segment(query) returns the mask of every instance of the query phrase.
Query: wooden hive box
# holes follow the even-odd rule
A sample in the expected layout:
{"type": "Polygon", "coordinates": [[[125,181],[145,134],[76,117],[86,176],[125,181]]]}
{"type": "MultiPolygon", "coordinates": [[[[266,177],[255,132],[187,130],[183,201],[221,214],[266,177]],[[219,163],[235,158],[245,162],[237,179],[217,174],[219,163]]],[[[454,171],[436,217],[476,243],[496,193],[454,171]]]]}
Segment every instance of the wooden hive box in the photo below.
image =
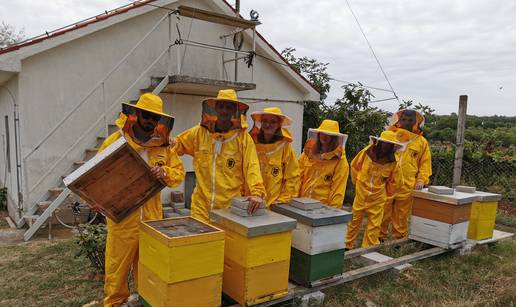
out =
{"type": "Polygon", "coordinates": [[[467,232],[471,210],[471,204],[476,200],[476,196],[466,193],[455,191],[451,194],[439,194],[428,192],[428,188],[420,191],[413,191],[414,200],[409,233],[409,238],[418,241],[445,248],[450,248],[461,244],[467,239],[467,232]]]}
{"type": "Polygon", "coordinates": [[[191,217],[180,217],[153,221],[145,221],[140,224],[139,259],[138,289],[139,293],[147,303],[153,306],[220,306],[222,286],[222,275],[224,259],[224,231],[191,217]]]}
{"type": "Polygon", "coordinates": [[[470,222],[468,228],[468,239],[475,240],[484,240],[492,237],[494,230],[498,205],[498,202],[503,198],[501,194],[490,193],[486,192],[476,191],[473,195],[477,196],[477,200],[472,205],[471,209],[470,222]]]}
{"type": "Polygon", "coordinates": [[[62,182],[71,190],[91,205],[98,204],[101,208],[102,213],[117,223],[136,210],[152,197],[158,193],[166,186],[163,181],[154,179],[150,172],[150,167],[136,151],[122,137],[116,141],[65,178],[62,182]]]}
{"type": "Polygon", "coordinates": [[[353,215],[346,211],[333,208],[323,205],[316,206],[312,209],[308,208],[304,210],[300,208],[287,205],[277,205],[271,207],[271,210],[296,219],[298,223],[293,231],[292,240],[290,278],[301,285],[310,286],[315,282],[319,283],[324,279],[339,275],[343,273],[345,240],[347,231],[347,224],[353,215]]]}
{"type": "Polygon", "coordinates": [[[243,306],[253,305],[282,297],[288,295],[288,279],[290,258],[291,232],[297,224],[295,220],[273,212],[266,210],[264,214],[259,216],[244,217],[231,213],[230,208],[210,211],[210,218],[213,223],[224,230],[226,235],[224,261],[223,292],[243,306]]]}

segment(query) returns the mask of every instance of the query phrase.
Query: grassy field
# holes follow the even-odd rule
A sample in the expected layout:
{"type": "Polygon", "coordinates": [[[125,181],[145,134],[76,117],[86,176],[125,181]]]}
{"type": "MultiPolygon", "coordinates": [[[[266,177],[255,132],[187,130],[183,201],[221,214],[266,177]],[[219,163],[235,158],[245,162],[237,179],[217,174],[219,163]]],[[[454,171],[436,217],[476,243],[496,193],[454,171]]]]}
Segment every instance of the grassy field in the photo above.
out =
{"type": "MultiPolygon", "coordinates": [[[[389,272],[382,273],[326,290],[325,306],[374,306],[419,306],[514,306],[516,302],[516,239],[512,238],[491,246],[477,247],[469,256],[459,256],[452,253],[417,262],[409,269],[400,274],[389,272]]],[[[92,306],[99,306],[102,299],[102,282],[94,280],[87,260],[74,257],[77,249],[71,239],[61,239],[51,242],[43,240],[14,245],[0,245],[0,271],[3,275],[0,281],[0,306],[79,306],[96,301],[92,306]]],[[[500,216],[498,229],[516,232],[516,217],[500,216]]],[[[411,244],[399,249],[385,248],[381,252],[395,256],[412,252],[421,246],[417,244],[411,244]]]]}

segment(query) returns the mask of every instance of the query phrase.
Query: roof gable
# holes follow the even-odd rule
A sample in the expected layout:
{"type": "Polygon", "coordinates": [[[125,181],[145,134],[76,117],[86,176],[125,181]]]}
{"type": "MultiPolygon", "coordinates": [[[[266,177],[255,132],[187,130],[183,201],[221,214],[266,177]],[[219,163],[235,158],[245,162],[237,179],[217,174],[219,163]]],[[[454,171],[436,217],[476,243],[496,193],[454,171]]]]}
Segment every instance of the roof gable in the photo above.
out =
{"type": "MultiPolygon", "coordinates": [[[[178,0],[140,0],[124,6],[105,12],[101,14],[35,37],[0,50],[0,71],[5,67],[15,66],[21,68],[20,61],[26,58],[108,27],[112,25],[157,9],[161,6],[166,6],[178,0]]],[[[318,100],[319,94],[306,78],[296,71],[266,39],[257,31],[257,47],[262,49],[270,59],[285,63],[285,65],[278,65],[278,70],[282,72],[292,81],[305,89],[307,100],[318,100]]],[[[225,0],[211,0],[211,2],[221,11],[229,15],[236,13],[235,9],[225,0]]],[[[253,38],[245,31],[244,31],[249,40],[253,38]]]]}

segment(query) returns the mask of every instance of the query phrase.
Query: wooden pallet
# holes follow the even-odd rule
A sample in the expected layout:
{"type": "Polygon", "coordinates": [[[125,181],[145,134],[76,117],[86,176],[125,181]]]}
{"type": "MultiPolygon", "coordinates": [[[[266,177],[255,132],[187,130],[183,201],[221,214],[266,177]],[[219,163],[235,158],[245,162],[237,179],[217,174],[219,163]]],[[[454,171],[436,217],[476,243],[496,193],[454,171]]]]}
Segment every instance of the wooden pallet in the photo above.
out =
{"type": "MultiPolygon", "coordinates": [[[[331,287],[355,280],[397,267],[402,265],[438,255],[456,251],[462,248],[470,249],[478,245],[483,245],[492,243],[515,236],[514,234],[501,231],[495,230],[492,238],[478,241],[471,240],[467,240],[464,245],[448,249],[437,247],[433,247],[397,258],[382,262],[369,265],[346,272],[341,275],[315,283],[310,289],[293,283],[289,283],[289,294],[283,298],[256,305],[262,307],[273,305],[288,301],[294,298],[299,297],[331,287]]],[[[382,246],[373,246],[374,247],[356,249],[345,253],[345,260],[352,259],[370,253],[378,251],[382,246]]],[[[383,245],[394,246],[400,246],[414,241],[407,239],[389,241],[383,245]]],[[[232,305],[235,307],[240,305],[232,305]]]]}

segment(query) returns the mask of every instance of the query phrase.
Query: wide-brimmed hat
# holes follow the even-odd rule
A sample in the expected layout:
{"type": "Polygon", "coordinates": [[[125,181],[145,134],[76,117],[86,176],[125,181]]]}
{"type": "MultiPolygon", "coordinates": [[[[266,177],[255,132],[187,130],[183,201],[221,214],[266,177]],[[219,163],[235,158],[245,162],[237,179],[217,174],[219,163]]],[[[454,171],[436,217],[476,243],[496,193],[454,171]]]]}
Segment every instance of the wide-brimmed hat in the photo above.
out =
{"type": "Polygon", "coordinates": [[[293,123],[292,119],[288,116],[283,114],[281,109],[278,107],[270,107],[268,108],[264,108],[263,111],[256,111],[251,113],[251,116],[254,121],[261,121],[263,115],[272,115],[280,117],[282,120],[282,127],[285,126],[289,126],[293,123]]]}
{"type": "Polygon", "coordinates": [[[347,135],[345,134],[340,133],[339,124],[337,121],[329,120],[322,120],[324,121],[320,124],[319,128],[313,129],[309,129],[309,131],[319,132],[324,133],[330,135],[340,136],[344,136],[347,137],[347,135]]]}
{"type": "Polygon", "coordinates": [[[238,107],[238,111],[241,113],[245,113],[249,108],[250,107],[246,104],[238,100],[236,91],[232,89],[225,89],[223,90],[219,90],[217,97],[209,98],[203,100],[203,103],[207,103],[210,107],[214,108],[216,104],[217,101],[223,101],[235,103],[238,107]]]}
{"type": "Polygon", "coordinates": [[[172,118],[174,117],[163,112],[163,103],[162,99],[158,96],[151,93],[146,93],[141,95],[136,104],[123,103],[123,106],[133,110],[137,109],[153,113],[162,116],[172,118]]]}
{"type": "Polygon", "coordinates": [[[404,144],[399,142],[398,143],[397,137],[395,132],[388,130],[386,130],[381,133],[380,137],[372,136],[369,137],[372,143],[373,142],[374,144],[374,141],[379,141],[392,144],[398,147],[397,149],[403,148],[404,144]]]}

